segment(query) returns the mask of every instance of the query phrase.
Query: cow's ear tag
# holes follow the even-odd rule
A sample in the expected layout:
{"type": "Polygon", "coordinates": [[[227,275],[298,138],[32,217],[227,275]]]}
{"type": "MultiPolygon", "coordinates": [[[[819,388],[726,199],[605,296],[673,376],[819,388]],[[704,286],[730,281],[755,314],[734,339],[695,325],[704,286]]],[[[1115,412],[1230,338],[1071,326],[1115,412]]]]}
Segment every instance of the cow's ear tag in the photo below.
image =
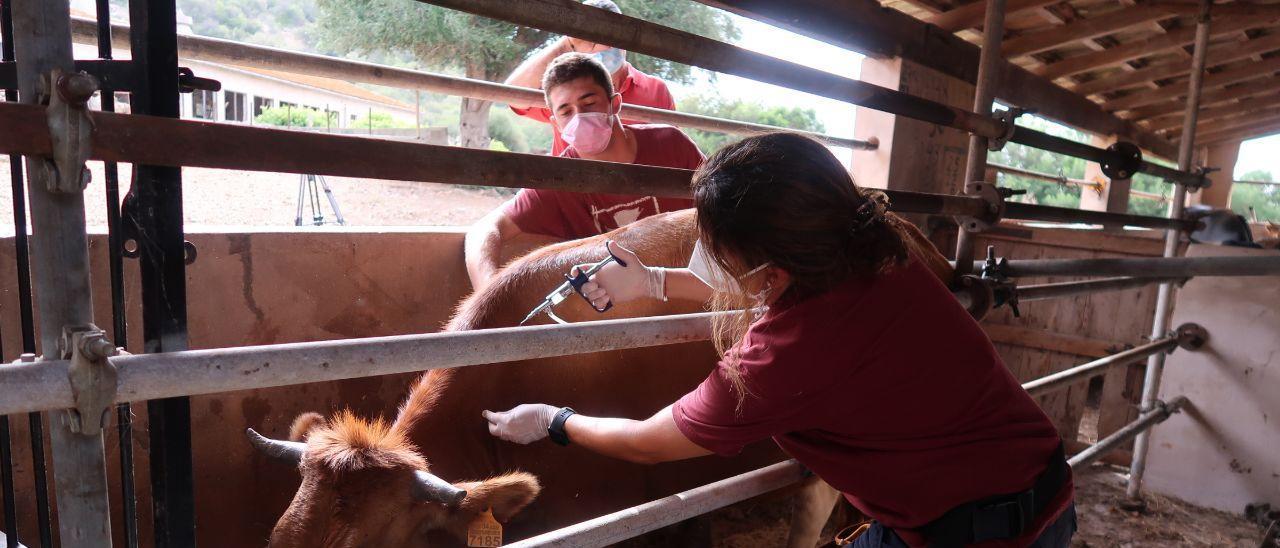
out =
{"type": "Polygon", "coordinates": [[[490,508],[475,517],[468,526],[467,537],[467,546],[477,548],[494,548],[502,546],[503,533],[501,524],[494,518],[490,508]]]}

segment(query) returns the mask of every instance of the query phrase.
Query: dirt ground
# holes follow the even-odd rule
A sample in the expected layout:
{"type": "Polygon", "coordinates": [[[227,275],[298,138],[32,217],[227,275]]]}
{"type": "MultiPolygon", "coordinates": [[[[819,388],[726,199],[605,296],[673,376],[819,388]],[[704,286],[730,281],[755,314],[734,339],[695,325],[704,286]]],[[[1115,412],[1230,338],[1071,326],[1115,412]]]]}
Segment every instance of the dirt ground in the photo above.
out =
{"type": "MultiPolygon", "coordinates": [[[[492,189],[408,182],[338,177],[325,177],[349,226],[457,226],[470,224],[511,196],[492,189]]],[[[300,175],[193,168],[184,168],[183,173],[184,218],[189,230],[195,231],[204,226],[290,227],[295,223],[300,175]]],[[[89,227],[106,229],[105,180],[102,163],[90,162],[93,179],[86,191],[86,221],[89,227]]],[[[8,156],[0,156],[0,234],[12,234],[12,197],[8,156]]],[[[121,165],[119,176],[123,193],[131,176],[130,165],[121,165]]],[[[322,211],[328,223],[335,219],[329,204],[322,199],[322,211]]],[[[304,211],[305,220],[311,220],[310,210],[308,206],[304,211]]]]}

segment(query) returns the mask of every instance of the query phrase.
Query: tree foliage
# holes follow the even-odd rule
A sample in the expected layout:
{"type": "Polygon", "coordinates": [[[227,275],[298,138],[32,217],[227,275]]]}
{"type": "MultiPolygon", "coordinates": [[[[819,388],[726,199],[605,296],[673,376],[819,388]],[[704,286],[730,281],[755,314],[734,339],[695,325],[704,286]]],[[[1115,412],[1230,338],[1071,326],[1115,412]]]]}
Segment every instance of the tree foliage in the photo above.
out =
{"type": "Polygon", "coordinates": [[[277,106],[265,110],[253,119],[255,124],[291,127],[316,128],[326,127],[330,124],[337,125],[336,112],[329,112],[330,119],[326,121],[326,115],[323,111],[309,107],[297,106],[277,106]]]}
{"type": "MultiPolygon", "coordinates": [[[[1231,208],[1237,213],[1248,219],[1252,219],[1254,214],[1259,221],[1280,222],[1280,186],[1272,185],[1264,185],[1242,184],[1233,184],[1231,200],[1231,208]]],[[[1239,180],[1262,182],[1277,182],[1271,172],[1262,170],[1254,170],[1242,175],[1239,180]]]]}
{"type": "MultiPolygon", "coordinates": [[[[754,101],[728,100],[718,96],[704,95],[693,95],[680,100],[677,108],[683,112],[769,125],[792,129],[816,132],[825,132],[825,127],[817,118],[816,111],[806,108],[765,105],[754,101]]],[[[710,154],[724,145],[740,138],[734,135],[691,129],[685,130],[705,154],[710,154]]]]}
{"type": "MultiPolygon", "coordinates": [[[[1019,144],[1009,143],[1002,150],[988,153],[988,161],[1043,173],[1079,179],[1084,178],[1085,160],[1056,154],[1019,144]]],[[[1079,208],[1082,188],[1075,186],[1066,186],[1044,181],[1009,174],[1000,173],[999,186],[1027,190],[1027,194],[1014,198],[1020,201],[1056,206],[1079,208]]],[[[1032,116],[1022,116],[1018,121],[1019,125],[1080,142],[1089,142],[1087,134],[1032,116]]]]}

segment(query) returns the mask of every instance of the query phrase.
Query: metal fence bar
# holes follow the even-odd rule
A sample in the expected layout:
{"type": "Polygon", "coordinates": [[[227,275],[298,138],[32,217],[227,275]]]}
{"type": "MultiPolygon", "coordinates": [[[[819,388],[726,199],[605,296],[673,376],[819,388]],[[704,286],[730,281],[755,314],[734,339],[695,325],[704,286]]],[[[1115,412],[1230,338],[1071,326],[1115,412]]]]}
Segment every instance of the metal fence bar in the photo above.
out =
{"type": "MultiPolygon", "coordinates": [[[[545,102],[542,90],[340,58],[292,51],[194,35],[183,35],[177,38],[180,58],[235,65],[240,65],[398,88],[421,90],[515,105],[541,105],[545,102]]],[[[716,132],[735,134],[750,134],[779,130],[796,131],[838,146],[859,150],[875,150],[877,142],[840,137],[822,133],[793,130],[779,127],[629,104],[623,104],[624,118],[716,132]]],[[[100,33],[88,19],[72,18],[73,35],[83,40],[95,40],[100,33]]],[[[113,40],[121,47],[128,47],[129,26],[112,24],[113,40]]]]}
{"type": "MultiPolygon", "coordinates": [[[[14,226],[15,262],[18,299],[18,311],[21,330],[22,353],[32,353],[36,352],[29,245],[27,224],[23,161],[21,156],[12,153],[9,157],[10,165],[12,206],[14,226]]],[[[52,546],[52,528],[50,516],[50,503],[47,481],[48,476],[44,448],[44,433],[42,413],[36,412],[28,415],[28,442],[32,457],[32,473],[34,481],[37,527],[37,537],[42,547],[52,546]]],[[[15,56],[13,38],[12,1],[2,1],[0,8],[0,60],[13,62],[15,56]]],[[[18,100],[17,89],[5,89],[4,94],[5,101],[12,103],[18,100]]],[[[18,541],[18,531],[11,531],[9,537],[18,541]]]]}
{"type": "Polygon", "coordinates": [[[1092,280],[1018,286],[1017,291],[1019,302],[1025,302],[1043,300],[1103,292],[1125,290],[1159,283],[1179,281],[1184,278],[1152,278],[1130,277],[1116,277],[1092,280]]]}
{"type": "Polygon", "coordinates": [[[1167,403],[1161,404],[1157,401],[1151,410],[1144,413],[1137,419],[1107,437],[1070,458],[1067,463],[1074,469],[1087,466],[1109,452],[1126,443],[1140,434],[1148,431],[1153,426],[1165,420],[1174,413],[1178,412],[1188,401],[1185,396],[1178,396],[1167,403]]]}
{"type": "Polygon", "coordinates": [[[798,482],[808,476],[807,470],[795,460],[788,460],[759,469],[586,521],[507,545],[511,548],[604,546],[616,543],[798,482]]]}
{"type": "Polygon", "coordinates": [[[1233,257],[1117,258],[1075,259],[1041,259],[1009,260],[1004,271],[1009,277],[1061,276],[1124,276],[1173,279],[1200,276],[1280,276],[1280,256],[1233,257]]]}
{"type": "Polygon", "coordinates": [[[1061,185],[1087,186],[1096,189],[1102,186],[1100,183],[1086,180],[1070,178],[1060,175],[1053,175],[996,163],[988,163],[989,167],[997,171],[1009,174],[1054,183],[1061,185]]]}
{"type": "MultiPolygon", "coordinates": [[[[1193,162],[1193,150],[1207,54],[1210,44],[1210,12],[1213,0],[1201,0],[1196,30],[1196,36],[1185,104],[1183,125],[1180,138],[1178,164],[1180,169],[1188,170],[1193,162]]],[[[1153,355],[1148,361],[1144,379],[1141,409],[1146,412],[1157,401],[1164,360],[1164,355],[1153,355]]],[[[1148,449],[1149,435],[1144,432],[1138,435],[1134,448],[1132,464],[1126,494],[1130,499],[1138,498],[1148,449]]],[[[1153,322],[1153,337],[1167,328],[1172,313],[1174,286],[1166,282],[1159,287],[1153,322]]],[[[1184,215],[1186,187],[1177,184],[1169,209],[1169,218],[1180,218],[1184,215]]],[[[1174,257],[1178,255],[1181,234],[1170,230],[1166,235],[1163,256],[1174,257]]]]}
{"type": "MultiPolygon", "coordinates": [[[[688,170],[504,152],[407,142],[377,140],[350,136],[102,112],[93,112],[94,130],[91,160],[358,177],[514,188],[543,188],[580,192],[643,194],[664,197],[689,197],[692,171],[688,170]],[[261,150],[276,150],[277,154],[263,155],[261,150]],[[207,147],[210,142],[222,143],[217,147],[207,147]]],[[[28,105],[0,104],[0,124],[22,130],[0,134],[0,152],[16,152],[31,155],[48,155],[51,149],[43,108],[28,105]]],[[[1188,221],[1007,202],[1007,218],[1118,224],[1164,228],[1190,229],[1195,223],[1188,221]]],[[[886,190],[894,211],[982,217],[989,207],[980,197],[946,195],[886,190]]]]}
{"type": "MultiPolygon", "coordinates": [[[[137,401],[421,371],[707,340],[710,336],[709,321],[713,313],[696,314],[524,327],[228,348],[112,357],[109,361],[119,369],[117,402],[137,401]]],[[[71,406],[72,396],[66,378],[67,360],[51,360],[25,364],[15,364],[0,368],[0,385],[7,388],[0,395],[0,414],[32,410],[64,409],[71,406]]]]}
{"type": "MultiPolygon", "coordinates": [[[[78,191],[54,192],[54,179],[41,158],[27,157],[28,193],[35,243],[32,255],[38,290],[35,295],[39,313],[41,349],[48,355],[57,356],[62,348],[60,341],[64,327],[91,324],[93,316],[84,210],[84,194],[78,191]]],[[[92,547],[112,544],[105,458],[102,433],[90,434],[74,431],[64,411],[50,425],[60,540],[63,545],[92,547]]],[[[20,99],[25,103],[36,103],[38,96],[39,79],[56,69],[70,73],[74,68],[69,25],[69,5],[67,0],[20,0],[14,3],[14,42],[18,70],[20,99]]],[[[67,368],[60,368],[63,375],[62,384],[67,385],[67,368]]]]}
{"type": "MultiPolygon", "coordinates": [[[[417,0],[422,2],[508,22],[568,35],[718,72],[725,73],[773,84],[893,114],[965,131],[989,138],[1003,138],[1006,134],[1007,125],[999,119],[853,79],[843,77],[632,17],[575,3],[556,0],[524,0],[515,8],[510,0],[417,0]]],[[[1100,162],[1121,165],[1123,158],[1117,153],[1015,125],[1009,140],[1053,152],[1100,162]]],[[[1144,162],[1139,171],[1153,173],[1168,180],[1199,186],[1206,180],[1202,174],[1170,169],[1144,162]]]]}
{"type": "Polygon", "coordinates": [[[1022,385],[1031,396],[1039,396],[1066,388],[1076,382],[1102,374],[1112,367],[1131,364],[1157,353],[1167,353],[1178,346],[1179,340],[1175,335],[1147,343],[1134,348],[1033,380],[1022,385]]]}

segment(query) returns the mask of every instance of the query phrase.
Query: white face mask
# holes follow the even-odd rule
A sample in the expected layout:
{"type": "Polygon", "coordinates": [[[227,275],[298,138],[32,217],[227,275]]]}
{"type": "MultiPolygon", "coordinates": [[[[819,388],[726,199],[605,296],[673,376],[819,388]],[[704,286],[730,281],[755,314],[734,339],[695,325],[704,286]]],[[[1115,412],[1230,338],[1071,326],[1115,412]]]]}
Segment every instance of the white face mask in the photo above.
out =
{"type": "Polygon", "coordinates": [[[606,50],[592,54],[593,57],[602,63],[608,72],[612,75],[622,68],[625,58],[622,50],[615,48],[610,48],[606,50]]]}
{"type": "Polygon", "coordinates": [[[745,294],[739,281],[763,270],[769,263],[762,264],[744,274],[739,278],[735,278],[721,268],[709,254],[699,240],[695,242],[693,252],[688,267],[692,274],[709,287],[716,291],[734,294],[745,294]]]}

